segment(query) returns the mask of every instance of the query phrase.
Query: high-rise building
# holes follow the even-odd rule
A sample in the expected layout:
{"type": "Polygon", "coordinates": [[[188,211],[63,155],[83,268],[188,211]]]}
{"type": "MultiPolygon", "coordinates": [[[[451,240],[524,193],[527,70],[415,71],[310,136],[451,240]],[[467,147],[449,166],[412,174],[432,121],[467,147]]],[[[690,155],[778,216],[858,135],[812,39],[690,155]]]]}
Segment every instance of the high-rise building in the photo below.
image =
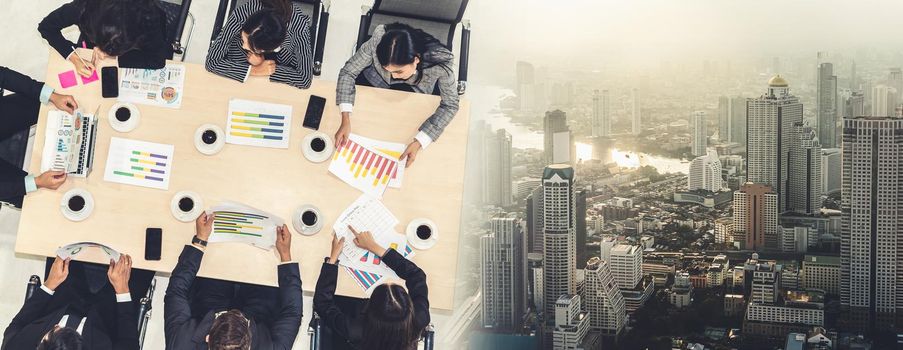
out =
{"type": "Polygon", "coordinates": [[[634,135],[638,135],[641,131],[641,118],[640,99],[639,92],[637,88],[632,88],[632,103],[633,101],[632,116],[631,133],[634,135]]]}
{"type": "Polygon", "coordinates": [[[691,303],[692,297],[693,287],[690,281],[689,273],[685,272],[680,272],[674,274],[674,282],[668,293],[671,304],[678,308],[682,308],[687,306],[691,303]]]}
{"type": "Polygon", "coordinates": [[[601,114],[601,123],[600,136],[608,137],[612,134],[611,123],[611,104],[609,90],[605,89],[602,92],[601,99],[602,107],[601,114]]]}
{"type": "Polygon", "coordinates": [[[610,253],[610,267],[615,280],[621,290],[626,290],[635,288],[642,278],[642,251],[640,247],[633,245],[621,244],[613,247],[610,253]]]}
{"type": "Polygon", "coordinates": [[[544,310],[543,283],[542,271],[543,273],[542,263],[543,255],[540,253],[528,253],[527,256],[528,269],[527,273],[529,278],[528,284],[530,288],[531,306],[534,310],[540,312],[544,310]]]}
{"type": "Polygon", "coordinates": [[[704,111],[696,111],[691,116],[691,123],[690,123],[693,133],[691,148],[691,151],[694,156],[701,156],[706,154],[707,142],[707,134],[706,115],[704,111]]]}
{"type": "Polygon", "coordinates": [[[841,177],[842,173],[841,162],[841,148],[823,149],[821,151],[821,175],[822,193],[826,195],[840,191],[841,187],[841,177]]]}
{"type": "Polygon", "coordinates": [[[483,327],[506,331],[515,331],[522,327],[522,321],[527,308],[526,262],[526,246],[523,223],[515,213],[499,214],[490,220],[491,233],[481,237],[482,305],[483,327]]]}
{"type": "Polygon", "coordinates": [[[733,243],[733,219],[728,217],[723,217],[715,220],[714,227],[715,243],[733,243]]]}
{"type": "Polygon", "coordinates": [[[624,299],[612,274],[608,263],[597,257],[593,257],[587,262],[585,272],[585,287],[583,296],[584,308],[590,315],[590,328],[603,334],[616,335],[622,331],[626,324],[626,312],[624,299]]]}
{"type": "Polygon", "coordinates": [[[789,169],[789,179],[790,183],[785,197],[786,202],[785,211],[806,214],[814,214],[820,211],[822,190],[821,181],[821,149],[818,137],[814,131],[805,127],[801,123],[794,125],[794,133],[799,138],[792,140],[791,152],[788,163],[789,169]]]}
{"type": "Polygon", "coordinates": [[[484,177],[483,183],[484,203],[492,205],[506,207],[511,205],[513,200],[512,193],[511,161],[512,157],[512,139],[511,134],[504,129],[499,129],[494,133],[487,133],[484,152],[486,157],[483,165],[484,177]]]}
{"type": "Polygon", "coordinates": [[[888,74],[888,84],[896,90],[898,94],[897,99],[898,101],[903,100],[903,70],[899,67],[894,67],[889,69],[888,74]]]}
{"type": "Polygon", "coordinates": [[[575,230],[576,236],[576,258],[577,256],[576,267],[579,269],[583,269],[588,258],[586,246],[587,240],[587,224],[586,220],[587,210],[587,193],[586,189],[576,190],[576,209],[575,220],[576,226],[575,230]]]}
{"type": "Polygon", "coordinates": [[[589,329],[591,316],[588,312],[582,311],[580,295],[567,294],[556,298],[554,305],[555,312],[554,317],[555,326],[553,336],[552,348],[556,350],[576,350],[581,346],[586,335],[589,329]]]}
{"type": "Polygon", "coordinates": [[[574,146],[570,131],[567,125],[566,116],[565,112],[558,110],[546,112],[544,123],[544,159],[547,164],[572,164],[572,150],[574,146]]]}
{"type": "Polygon", "coordinates": [[[793,146],[799,144],[799,137],[795,130],[797,124],[802,125],[803,119],[803,106],[797,97],[790,95],[788,82],[778,74],[769,80],[769,86],[766,94],[758,98],[748,100],[748,135],[747,153],[748,157],[747,170],[747,181],[759,184],[765,184],[771,187],[778,195],[778,206],[779,212],[783,212],[786,207],[786,196],[788,196],[790,158],[799,153],[793,146]]]}
{"type": "Polygon", "coordinates": [[[802,287],[808,289],[820,289],[831,295],[838,295],[840,282],[840,260],[838,256],[812,255],[806,255],[802,262],[802,287]]]}
{"type": "Polygon", "coordinates": [[[745,183],[739,190],[734,192],[733,207],[733,228],[736,236],[744,237],[742,249],[757,251],[762,250],[779,250],[778,217],[777,203],[779,199],[770,186],[762,184],[745,183]]]}
{"type": "Polygon", "coordinates": [[[722,177],[722,169],[720,160],[716,151],[710,148],[705,155],[697,157],[690,163],[688,178],[688,191],[703,190],[713,192],[719,191],[724,187],[722,177]]]}
{"type": "Polygon", "coordinates": [[[879,117],[853,117],[844,119],[842,150],[843,154],[841,238],[841,277],[840,294],[842,307],[850,311],[850,317],[843,317],[852,323],[847,326],[857,329],[899,329],[903,327],[899,320],[903,313],[903,282],[903,258],[903,241],[900,234],[903,230],[903,220],[900,215],[903,210],[903,153],[903,118],[879,117]]]}
{"type": "Polygon", "coordinates": [[[728,141],[741,144],[745,149],[747,146],[747,99],[743,97],[738,96],[729,99],[729,117],[731,125],[730,138],[728,141]]]}
{"type": "Polygon", "coordinates": [[[536,96],[535,95],[536,90],[534,73],[534,68],[532,64],[525,62],[519,61],[516,63],[517,93],[519,104],[519,109],[522,111],[531,111],[535,103],[536,96]]]}
{"type": "Polygon", "coordinates": [[[528,237],[528,248],[530,252],[542,253],[544,244],[543,233],[543,188],[540,184],[532,192],[525,200],[526,204],[525,213],[528,237]]]}
{"type": "Polygon", "coordinates": [[[602,118],[602,111],[600,91],[597,89],[593,91],[592,102],[592,137],[598,137],[603,136],[603,130],[604,128],[602,118]]]}
{"type": "Polygon", "coordinates": [[[730,98],[726,96],[720,96],[718,103],[718,130],[719,140],[728,142],[732,142],[731,137],[732,121],[730,118],[730,98]]]}
{"type": "Polygon", "coordinates": [[[781,281],[781,266],[777,265],[773,262],[760,262],[756,263],[752,274],[750,298],[750,302],[761,304],[772,305],[778,301],[780,295],[781,281]]]}
{"type": "Polygon", "coordinates": [[[576,218],[575,174],[574,169],[568,165],[555,164],[545,167],[543,174],[543,222],[544,256],[543,263],[545,318],[548,325],[553,324],[557,299],[563,295],[571,295],[576,293],[576,218]]]}
{"type": "Polygon", "coordinates": [[[820,63],[817,70],[816,96],[818,139],[824,147],[831,148],[836,147],[836,131],[838,127],[837,98],[837,78],[834,74],[833,63],[820,63]]]}
{"type": "Polygon", "coordinates": [[[872,88],[871,105],[871,116],[893,116],[899,100],[898,92],[895,88],[885,85],[879,85],[872,88]]]}

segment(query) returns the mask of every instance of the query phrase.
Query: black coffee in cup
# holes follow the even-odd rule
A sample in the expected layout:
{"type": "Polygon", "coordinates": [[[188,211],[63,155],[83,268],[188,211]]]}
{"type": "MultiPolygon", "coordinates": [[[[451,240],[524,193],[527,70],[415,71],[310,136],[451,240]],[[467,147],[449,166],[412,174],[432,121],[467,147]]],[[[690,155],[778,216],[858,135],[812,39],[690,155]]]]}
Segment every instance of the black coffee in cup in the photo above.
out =
{"type": "Polygon", "coordinates": [[[80,195],[76,195],[71,197],[68,201],[68,205],[69,209],[75,212],[79,212],[83,209],[84,209],[86,203],[85,199],[81,196],[80,195]]]}
{"type": "Polygon", "coordinates": [[[311,148],[316,152],[321,152],[325,149],[326,145],[325,141],[321,138],[318,137],[311,140],[311,148]]]}
{"type": "Polygon", "coordinates": [[[432,230],[429,226],[425,225],[419,225],[416,229],[416,233],[417,237],[423,240],[426,240],[430,238],[432,234],[432,230]]]}
{"type": "Polygon", "coordinates": [[[205,130],[202,134],[202,141],[206,144],[212,144],[216,142],[217,138],[217,134],[215,131],[211,130],[205,130]]]}
{"type": "Polygon", "coordinates": [[[304,225],[308,226],[312,226],[316,224],[317,220],[317,214],[314,212],[309,210],[304,212],[303,212],[301,216],[301,219],[304,225]]]}
{"type": "Polygon", "coordinates": [[[194,200],[188,197],[184,197],[179,200],[178,205],[179,209],[184,212],[189,212],[193,209],[194,205],[194,200]]]}
{"type": "Polygon", "coordinates": [[[131,112],[128,108],[124,107],[120,107],[116,110],[115,115],[116,119],[121,122],[124,122],[130,119],[131,113],[131,112]]]}

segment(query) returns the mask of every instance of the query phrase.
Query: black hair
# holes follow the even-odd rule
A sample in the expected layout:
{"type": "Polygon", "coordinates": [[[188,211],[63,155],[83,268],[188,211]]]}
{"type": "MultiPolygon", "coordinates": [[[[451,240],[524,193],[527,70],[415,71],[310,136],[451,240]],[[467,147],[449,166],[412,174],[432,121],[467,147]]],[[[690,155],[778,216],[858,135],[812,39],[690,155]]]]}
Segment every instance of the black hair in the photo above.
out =
{"type": "Polygon", "coordinates": [[[208,335],[209,337],[208,345],[211,350],[249,350],[251,343],[251,335],[248,320],[240,310],[232,309],[215,318],[208,335]]]}
{"type": "Polygon", "coordinates": [[[145,39],[149,23],[159,23],[160,19],[157,5],[150,0],[83,0],[84,7],[79,22],[79,27],[88,40],[93,42],[95,46],[105,53],[112,56],[119,56],[127,52],[138,48],[145,39]]]}
{"type": "Polygon", "coordinates": [[[415,329],[414,320],[413,305],[411,297],[403,287],[397,284],[382,284],[375,288],[365,308],[365,322],[362,340],[360,344],[368,348],[379,349],[387,349],[410,350],[416,349],[422,329],[415,329]]]}
{"type": "Polygon", "coordinates": [[[242,26],[242,31],[248,35],[248,42],[249,46],[252,51],[272,51],[279,47],[284,40],[287,32],[287,28],[291,17],[292,6],[288,0],[261,0],[263,8],[250,16],[242,26]]]}
{"type": "Polygon", "coordinates": [[[63,327],[51,331],[46,339],[41,341],[36,348],[38,350],[82,350],[82,339],[80,334],[74,329],[67,327],[63,327]]]}
{"type": "Polygon", "coordinates": [[[433,46],[437,45],[445,47],[437,39],[420,29],[414,28],[406,24],[396,22],[385,25],[385,32],[377,46],[376,51],[377,58],[382,66],[393,65],[405,65],[413,63],[416,56],[420,61],[416,68],[418,73],[417,84],[422,77],[421,73],[423,69],[431,67],[440,62],[427,62],[424,57],[425,53],[433,46]]]}

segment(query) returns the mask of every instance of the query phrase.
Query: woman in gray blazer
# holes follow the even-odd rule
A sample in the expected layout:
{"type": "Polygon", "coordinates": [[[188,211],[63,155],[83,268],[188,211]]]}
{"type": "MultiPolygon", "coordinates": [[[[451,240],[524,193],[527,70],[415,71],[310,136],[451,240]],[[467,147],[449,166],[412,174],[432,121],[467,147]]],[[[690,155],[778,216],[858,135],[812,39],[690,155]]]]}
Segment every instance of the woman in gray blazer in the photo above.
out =
{"type": "Polygon", "coordinates": [[[337,103],[341,109],[342,122],[335,136],[337,145],[344,144],[351,130],[350,118],[355,98],[355,84],[420,93],[440,95],[441,101],[436,111],[423,122],[402,156],[401,160],[407,160],[406,167],[413,163],[418,152],[437,139],[458,111],[459,103],[453,66],[454,54],[436,39],[423,31],[400,23],[376,26],[371,37],[346,63],[339,73],[337,88],[337,103]]]}

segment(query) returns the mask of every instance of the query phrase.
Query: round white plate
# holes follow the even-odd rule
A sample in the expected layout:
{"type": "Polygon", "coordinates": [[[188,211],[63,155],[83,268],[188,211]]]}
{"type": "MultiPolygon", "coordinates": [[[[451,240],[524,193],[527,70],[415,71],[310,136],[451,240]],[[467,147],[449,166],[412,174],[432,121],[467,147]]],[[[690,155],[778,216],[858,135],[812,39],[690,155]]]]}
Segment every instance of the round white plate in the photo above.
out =
{"type": "Polygon", "coordinates": [[[334,145],[332,138],[326,134],[321,132],[313,132],[305,136],[305,137],[302,141],[302,152],[305,158],[310,161],[316,163],[320,163],[327,160],[333,155],[334,145]],[[323,139],[325,143],[325,148],[320,152],[316,152],[310,146],[312,139],[319,137],[323,139]]]}
{"type": "Polygon", "coordinates": [[[219,126],[211,124],[204,124],[197,129],[194,136],[194,145],[199,152],[206,155],[212,155],[218,153],[223,147],[225,143],[225,134],[219,126]],[[202,135],[207,130],[213,130],[217,135],[216,141],[212,144],[207,144],[202,141],[202,135]]]}
{"type": "Polygon", "coordinates": [[[204,209],[203,201],[199,194],[192,191],[180,191],[174,195],[171,201],[171,213],[176,219],[182,222],[191,222],[197,219],[197,218],[204,209]],[[190,212],[183,212],[179,207],[179,201],[185,197],[191,198],[194,202],[194,206],[190,212]]]}
{"type": "Polygon", "coordinates": [[[89,217],[94,208],[94,201],[92,195],[87,190],[80,188],[76,188],[66,192],[63,196],[60,203],[60,209],[64,217],[74,222],[82,221],[89,217]],[[79,212],[73,212],[68,207],[68,200],[75,195],[81,195],[85,200],[85,207],[79,212]]]}
{"type": "Polygon", "coordinates": [[[118,132],[126,133],[132,131],[138,126],[140,119],[140,113],[138,109],[134,104],[120,102],[113,105],[110,109],[108,113],[107,119],[111,127],[118,132]],[[122,107],[124,107],[130,110],[131,115],[130,119],[124,122],[120,122],[115,115],[116,111],[122,107]]]}
{"type": "Polygon", "coordinates": [[[294,210],[292,220],[293,228],[302,235],[309,236],[316,234],[322,229],[325,218],[320,210],[312,205],[306,204],[300,206],[294,210]],[[313,210],[317,215],[317,222],[312,226],[306,226],[301,220],[301,214],[308,210],[313,210]]]}
{"type": "Polygon", "coordinates": [[[421,218],[412,220],[407,226],[406,233],[408,243],[415,248],[419,250],[426,250],[432,248],[437,243],[439,236],[439,232],[435,223],[429,219],[421,218]],[[429,239],[425,240],[421,239],[417,236],[416,230],[419,225],[428,225],[432,230],[432,234],[429,239]]]}

